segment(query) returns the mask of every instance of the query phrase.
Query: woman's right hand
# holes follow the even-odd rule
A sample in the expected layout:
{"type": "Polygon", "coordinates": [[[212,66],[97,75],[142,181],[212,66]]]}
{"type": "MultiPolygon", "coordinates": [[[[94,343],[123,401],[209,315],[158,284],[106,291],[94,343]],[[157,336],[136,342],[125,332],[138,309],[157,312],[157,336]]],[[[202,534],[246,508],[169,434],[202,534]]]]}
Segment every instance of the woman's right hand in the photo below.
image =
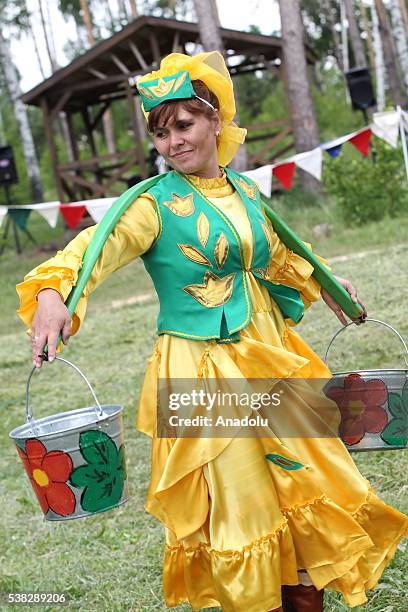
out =
{"type": "Polygon", "coordinates": [[[57,341],[61,332],[63,344],[67,344],[71,333],[71,316],[60,295],[56,290],[47,288],[40,291],[37,296],[38,305],[32,323],[31,330],[33,365],[40,369],[43,359],[41,355],[47,342],[48,346],[48,361],[53,361],[55,357],[57,341]]]}

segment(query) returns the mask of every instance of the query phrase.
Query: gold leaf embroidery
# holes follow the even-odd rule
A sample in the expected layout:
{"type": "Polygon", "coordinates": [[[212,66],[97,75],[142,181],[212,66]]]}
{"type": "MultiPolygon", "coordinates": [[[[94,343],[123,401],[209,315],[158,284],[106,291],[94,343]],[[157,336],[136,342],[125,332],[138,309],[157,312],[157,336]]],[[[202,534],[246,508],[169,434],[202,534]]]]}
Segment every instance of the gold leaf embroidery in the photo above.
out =
{"type": "Polygon", "coordinates": [[[178,216],[186,217],[191,215],[194,211],[194,199],[193,192],[184,197],[179,196],[172,192],[172,200],[163,202],[163,204],[169,208],[172,212],[178,216]]]}
{"type": "Polygon", "coordinates": [[[218,269],[221,269],[227,258],[229,250],[229,244],[227,239],[223,232],[222,232],[217,240],[214,250],[214,255],[215,259],[218,269]]]}
{"type": "Polygon", "coordinates": [[[166,82],[163,78],[159,78],[158,83],[156,86],[151,85],[147,88],[157,97],[163,97],[167,95],[171,90],[174,84],[174,80],[171,80],[166,82]]]}
{"type": "Polygon", "coordinates": [[[256,187],[255,185],[251,186],[243,179],[240,177],[237,181],[238,184],[248,197],[252,199],[256,199],[256,187]]]}
{"type": "Polygon", "coordinates": [[[205,272],[203,284],[194,284],[186,286],[183,289],[200,303],[209,308],[217,307],[226,303],[232,296],[234,279],[237,273],[232,273],[222,278],[221,278],[209,270],[205,272]]]}
{"type": "Polygon", "coordinates": [[[205,247],[209,236],[210,224],[208,219],[206,215],[201,211],[197,219],[197,231],[198,237],[202,246],[205,247]]]}
{"type": "Polygon", "coordinates": [[[192,261],[199,264],[210,266],[212,267],[212,263],[208,259],[200,250],[193,246],[188,244],[177,244],[185,256],[192,261]]]}
{"type": "Polygon", "coordinates": [[[273,249],[272,238],[268,227],[265,223],[261,222],[261,225],[265,235],[266,239],[268,243],[268,247],[270,255],[271,257],[273,253],[273,249]]]}
{"type": "Polygon", "coordinates": [[[258,273],[263,279],[267,281],[271,281],[271,279],[267,268],[255,268],[253,271],[258,273]]]}
{"type": "Polygon", "coordinates": [[[140,86],[138,88],[141,93],[146,97],[150,99],[154,99],[154,97],[148,89],[144,87],[140,86]]]}
{"type": "Polygon", "coordinates": [[[181,86],[184,82],[186,78],[187,74],[187,72],[184,72],[183,74],[178,77],[177,78],[174,83],[173,92],[173,93],[177,91],[181,86]]]}

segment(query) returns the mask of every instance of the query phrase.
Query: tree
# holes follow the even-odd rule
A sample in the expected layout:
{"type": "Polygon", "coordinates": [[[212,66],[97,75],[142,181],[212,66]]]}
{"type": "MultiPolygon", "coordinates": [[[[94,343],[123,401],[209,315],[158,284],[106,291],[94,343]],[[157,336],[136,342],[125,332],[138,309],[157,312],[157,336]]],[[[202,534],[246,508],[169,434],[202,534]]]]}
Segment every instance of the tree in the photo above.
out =
{"type": "Polygon", "coordinates": [[[374,5],[371,6],[371,16],[373,35],[373,41],[375,57],[376,88],[377,107],[379,111],[384,111],[385,107],[385,70],[381,39],[379,29],[378,16],[374,5]]]}
{"type": "Polygon", "coordinates": [[[343,0],[350,33],[351,46],[353,51],[355,66],[358,67],[363,67],[367,66],[367,64],[364,47],[361,37],[357,21],[355,16],[353,4],[353,0],[343,0]]]}
{"type": "Polygon", "coordinates": [[[402,74],[405,86],[406,93],[408,94],[408,59],[407,30],[406,30],[399,0],[390,0],[390,7],[392,27],[397,53],[402,71],[402,74]]]}
{"type": "Polygon", "coordinates": [[[394,52],[391,34],[386,11],[382,0],[375,0],[375,6],[377,14],[384,58],[384,61],[390,94],[394,105],[403,105],[403,99],[401,93],[397,69],[397,59],[394,52]]]}
{"type": "MultiPolygon", "coordinates": [[[[102,119],[104,127],[104,132],[107,146],[109,153],[113,154],[116,151],[115,144],[113,128],[111,113],[110,113],[109,108],[103,115],[102,119]]],[[[82,12],[82,16],[86,29],[88,38],[88,42],[91,47],[95,44],[95,40],[93,32],[93,27],[92,20],[87,0],[80,0],[80,4],[82,12]]]]}
{"type": "MultiPolygon", "coordinates": [[[[212,51],[217,50],[225,56],[225,50],[217,21],[218,15],[215,11],[217,5],[213,4],[209,11],[207,0],[194,0],[194,5],[198,20],[200,35],[200,39],[203,46],[206,51],[212,51]]],[[[234,169],[241,172],[248,169],[248,162],[246,149],[245,145],[241,145],[230,165],[234,169]]],[[[238,99],[237,92],[235,89],[235,96],[236,106],[238,109],[238,99]]],[[[238,110],[235,116],[235,121],[239,124],[238,110]]]]}
{"type": "Polygon", "coordinates": [[[9,94],[13,104],[14,112],[19,128],[27,170],[29,178],[33,202],[39,202],[43,200],[43,191],[37,157],[26,108],[20,98],[22,93],[20,87],[15,66],[12,59],[9,43],[4,36],[3,32],[3,28],[0,28],[0,56],[9,94]]]}
{"type": "MultiPolygon", "coordinates": [[[[279,0],[281,21],[282,39],[284,80],[292,122],[296,151],[301,152],[309,150],[319,145],[319,135],[307,73],[307,65],[304,46],[304,33],[299,4],[299,0],[292,0],[288,2],[284,0],[279,0]]],[[[301,180],[303,189],[311,191],[318,191],[318,182],[310,174],[302,173],[301,180]]]]}

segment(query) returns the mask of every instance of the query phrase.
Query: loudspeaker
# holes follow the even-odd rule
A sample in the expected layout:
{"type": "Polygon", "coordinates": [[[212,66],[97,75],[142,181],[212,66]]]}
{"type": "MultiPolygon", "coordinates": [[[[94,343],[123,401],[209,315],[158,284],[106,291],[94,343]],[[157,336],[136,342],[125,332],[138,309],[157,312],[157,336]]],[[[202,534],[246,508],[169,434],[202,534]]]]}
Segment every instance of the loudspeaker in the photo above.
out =
{"type": "Polygon", "coordinates": [[[0,186],[7,185],[18,182],[18,177],[16,168],[14,158],[12,147],[8,145],[3,145],[5,146],[0,146],[0,186]]]}
{"type": "Polygon", "coordinates": [[[367,67],[362,68],[354,68],[345,73],[346,78],[353,107],[354,110],[364,110],[371,106],[375,106],[376,100],[374,95],[370,73],[367,67]]]}

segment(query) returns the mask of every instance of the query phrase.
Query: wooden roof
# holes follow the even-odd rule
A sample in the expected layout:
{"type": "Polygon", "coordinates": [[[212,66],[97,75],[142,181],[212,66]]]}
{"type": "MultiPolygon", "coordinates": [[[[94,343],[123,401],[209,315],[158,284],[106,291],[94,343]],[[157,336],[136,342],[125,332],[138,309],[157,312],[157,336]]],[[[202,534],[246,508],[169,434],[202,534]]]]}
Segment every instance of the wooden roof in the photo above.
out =
{"type": "MultiPolygon", "coordinates": [[[[21,100],[26,104],[39,106],[43,97],[47,97],[47,101],[52,108],[58,103],[67,110],[76,111],[86,105],[97,104],[105,98],[122,97],[126,95],[126,83],[128,79],[156,68],[161,58],[175,50],[184,49],[187,44],[199,42],[199,29],[196,23],[147,16],[143,16],[134,20],[121,30],[106,40],[102,41],[23,95],[21,100]]],[[[238,65],[229,67],[232,75],[265,68],[278,59],[282,59],[282,43],[281,38],[221,28],[220,32],[227,52],[227,57],[240,56],[245,57],[238,65]]],[[[306,48],[307,61],[315,64],[316,58],[311,49],[306,48]]]]}

